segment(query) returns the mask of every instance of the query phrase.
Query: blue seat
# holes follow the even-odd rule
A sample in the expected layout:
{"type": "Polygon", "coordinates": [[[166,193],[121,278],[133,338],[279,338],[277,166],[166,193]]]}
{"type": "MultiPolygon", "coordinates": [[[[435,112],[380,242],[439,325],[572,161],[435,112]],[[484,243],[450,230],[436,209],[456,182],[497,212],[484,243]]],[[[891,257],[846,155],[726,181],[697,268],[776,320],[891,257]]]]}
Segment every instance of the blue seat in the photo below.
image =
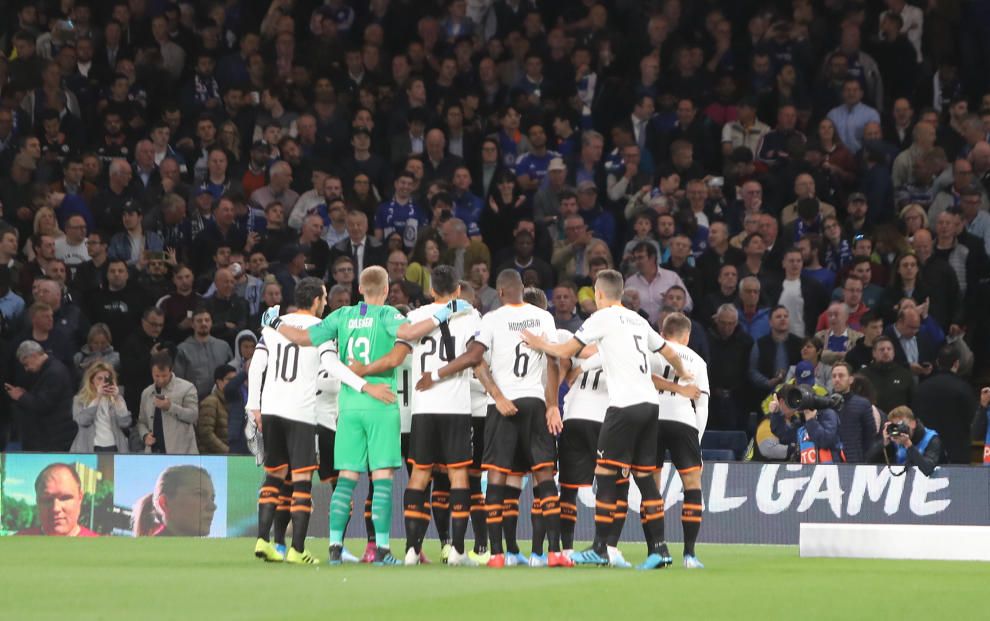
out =
{"type": "Polygon", "coordinates": [[[707,430],[704,435],[701,442],[702,449],[708,449],[725,450],[733,453],[729,460],[741,460],[746,450],[748,443],[748,439],[744,431],[727,431],[707,430]]]}
{"type": "Polygon", "coordinates": [[[705,462],[722,461],[734,461],[735,459],[734,453],[730,450],[726,449],[702,449],[702,457],[705,462]]]}

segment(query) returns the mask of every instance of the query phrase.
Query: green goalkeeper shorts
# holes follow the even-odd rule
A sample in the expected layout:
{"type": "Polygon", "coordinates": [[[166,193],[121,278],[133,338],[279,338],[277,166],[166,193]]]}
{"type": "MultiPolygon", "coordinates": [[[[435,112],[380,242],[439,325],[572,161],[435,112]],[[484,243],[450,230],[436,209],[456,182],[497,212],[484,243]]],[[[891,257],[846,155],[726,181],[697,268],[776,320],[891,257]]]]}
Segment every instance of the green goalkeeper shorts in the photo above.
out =
{"type": "Polygon", "coordinates": [[[392,406],[371,410],[346,410],[339,413],[334,450],[334,468],[341,471],[365,472],[383,469],[399,468],[402,464],[400,444],[400,415],[397,407],[392,406]]]}

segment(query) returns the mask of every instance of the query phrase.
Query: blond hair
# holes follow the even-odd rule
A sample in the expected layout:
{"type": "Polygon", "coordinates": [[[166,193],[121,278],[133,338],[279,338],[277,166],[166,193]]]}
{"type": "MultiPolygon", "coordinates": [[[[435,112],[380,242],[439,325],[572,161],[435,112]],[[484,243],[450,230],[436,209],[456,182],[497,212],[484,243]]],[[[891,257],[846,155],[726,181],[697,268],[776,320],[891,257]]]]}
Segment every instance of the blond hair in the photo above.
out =
{"type": "Polygon", "coordinates": [[[371,296],[379,296],[383,295],[387,292],[389,280],[387,271],[382,266],[368,266],[361,273],[359,282],[361,291],[366,297],[371,296]]]}
{"type": "Polygon", "coordinates": [[[90,365],[85,372],[83,376],[81,386],[77,396],[83,404],[88,404],[95,399],[100,396],[96,391],[93,385],[93,379],[96,374],[102,372],[108,372],[111,382],[115,384],[117,383],[116,373],[112,366],[105,362],[99,361],[90,365]]]}

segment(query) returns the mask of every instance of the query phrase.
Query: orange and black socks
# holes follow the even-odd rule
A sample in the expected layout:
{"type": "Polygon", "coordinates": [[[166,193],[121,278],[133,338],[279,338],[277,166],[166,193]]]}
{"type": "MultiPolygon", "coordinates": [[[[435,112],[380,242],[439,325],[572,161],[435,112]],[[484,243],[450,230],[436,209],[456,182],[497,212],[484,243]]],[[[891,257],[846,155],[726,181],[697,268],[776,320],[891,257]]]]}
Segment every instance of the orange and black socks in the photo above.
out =
{"type": "Polygon", "coordinates": [[[607,558],[607,542],[614,523],[614,513],[616,509],[617,483],[617,474],[596,475],[597,485],[595,512],[595,536],[592,548],[603,558],[607,558]]]}
{"type": "Polygon", "coordinates": [[[531,525],[533,533],[532,538],[532,553],[538,555],[543,555],[544,542],[546,534],[545,523],[542,513],[542,505],[539,497],[534,497],[531,507],[531,525]]]}
{"type": "Polygon", "coordinates": [[[258,537],[266,541],[270,541],[271,530],[275,517],[277,507],[279,503],[279,493],[282,480],[273,476],[268,473],[263,484],[259,490],[258,508],[258,537]]]}
{"type": "Polygon", "coordinates": [[[560,499],[556,483],[550,479],[537,484],[535,491],[536,495],[540,498],[541,510],[546,531],[549,552],[553,553],[560,552],[561,513],[560,506],[560,499]]]}
{"type": "Polygon", "coordinates": [[[703,516],[702,493],[700,489],[696,490],[685,490],[681,518],[684,537],[684,554],[694,556],[695,554],[695,546],[699,533],[703,516]]]}
{"type": "Polygon", "coordinates": [[[446,473],[434,473],[432,483],[431,505],[433,520],[438,533],[438,537],[442,545],[450,542],[451,512],[450,482],[446,473]]]}
{"type": "Polygon", "coordinates": [[[563,549],[568,550],[573,549],[574,536],[577,520],[577,503],[578,488],[574,487],[562,487],[560,491],[560,513],[561,545],[563,549]]]}
{"type": "Polygon", "coordinates": [[[287,480],[283,480],[280,485],[279,500],[276,510],[273,526],[273,540],[278,545],[285,546],[285,537],[288,526],[291,520],[291,513],[292,495],[293,491],[291,482],[287,480]]]}
{"type": "Polygon", "coordinates": [[[290,512],[293,529],[292,538],[292,547],[298,552],[305,552],[305,541],[312,510],[312,480],[292,481],[292,495],[290,512]]]}
{"type": "Polygon", "coordinates": [[[486,521],[487,515],[485,500],[485,496],[481,492],[481,481],[480,477],[471,476],[469,480],[470,490],[470,507],[472,528],[474,537],[474,552],[478,554],[483,554],[488,548],[488,533],[486,521]]]}
{"type": "Polygon", "coordinates": [[[403,499],[405,528],[407,537],[406,550],[414,548],[418,553],[430,521],[430,516],[426,507],[426,491],[407,488],[404,493],[403,499]]]}
{"type": "Polygon", "coordinates": [[[641,521],[648,548],[651,553],[658,552],[660,544],[664,543],[664,502],[651,475],[635,477],[635,481],[641,492],[641,521]]]}
{"type": "Polygon", "coordinates": [[[511,554],[517,554],[519,550],[516,536],[519,516],[519,498],[521,493],[520,489],[510,486],[505,486],[502,528],[505,541],[505,550],[511,554]]]}
{"type": "Polygon", "coordinates": [[[471,494],[469,489],[463,488],[456,488],[450,490],[450,495],[452,534],[452,544],[455,550],[462,555],[465,551],[465,537],[470,516],[470,502],[471,494]]]}
{"type": "Polygon", "coordinates": [[[485,502],[486,506],[486,521],[488,534],[491,545],[491,553],[495,555],[504,553],[503,548],[502,534],[503,528],[503,505],[505,490],[505,486],[488,483],[485,502]]]}
{"type": "Polygon", "coordinates": [[[613,514],[613,524],[608,538],[607,545],[611,547],[616,547],[620,539],[627,518],[628,506],[629,478],[626,477],[617,481],[617,487],[616,508],[613,514]]]}

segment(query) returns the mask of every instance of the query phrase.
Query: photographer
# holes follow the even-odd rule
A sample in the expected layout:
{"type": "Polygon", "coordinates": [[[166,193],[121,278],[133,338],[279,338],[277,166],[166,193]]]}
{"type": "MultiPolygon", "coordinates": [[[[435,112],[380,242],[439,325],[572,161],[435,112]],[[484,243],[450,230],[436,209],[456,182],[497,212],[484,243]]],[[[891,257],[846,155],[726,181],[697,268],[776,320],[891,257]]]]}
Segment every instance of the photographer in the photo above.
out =
{"type": "Polygon", "coordinates": [[[789,445],[788,459],[796,458],[803,464],[834,463],[845,461],[842,445],[839,435],[839,417],[835,409],[840,400],[837,396],[825,397],[815,394],[811,387],[803,384],[782,386],[775,398],[776,408],[771,414],[770,422],[772,431],[782,444],[789,445]]]}
{"type": "Polygon", "coordinates": [[[881,428],[882,440],[873,445],[867,456],[867,461],[871,463],[882,463],[904,465],[915,465],[925,476],[930,476],[938,464],[942,463],[944,454],[942,441],[937,432],[927,428],[915,418],[913,411],[908,406],[899,406],[890,411],[887,416],[887,420],[881,428]]]}

